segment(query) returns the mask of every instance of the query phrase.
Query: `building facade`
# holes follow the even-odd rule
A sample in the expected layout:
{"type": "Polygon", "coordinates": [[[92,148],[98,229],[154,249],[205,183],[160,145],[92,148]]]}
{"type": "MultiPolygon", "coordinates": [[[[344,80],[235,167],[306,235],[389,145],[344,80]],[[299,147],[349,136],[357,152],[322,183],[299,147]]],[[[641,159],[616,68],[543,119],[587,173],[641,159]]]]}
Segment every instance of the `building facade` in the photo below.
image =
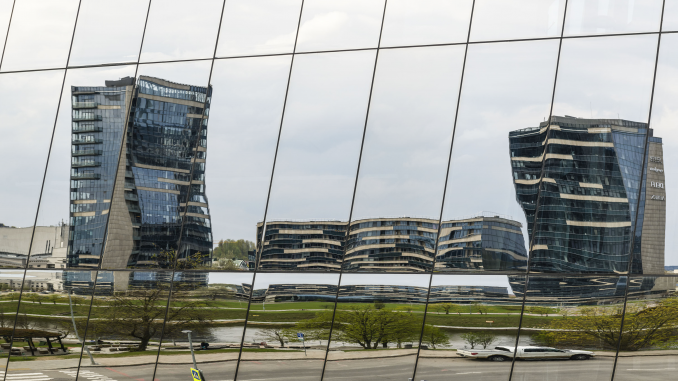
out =
{"type": "Polygon", "coordinates": [[[514,131],[509,134],[510,154],[517,200],[526,216],[531,247],[530,270],[540,272],[606,273],[623,273],[628,271],[632,244],[633,248],[632,272],[663,273],[664,254],[665,196],[661,138],[654,137],[647,124],[618,119],[589,119],[553,116],[550,122],[542,122],[539,127],[514,131]],[[644,153],[646,140],[649,140],[649,152],[644,153]],[[634,226],[637,234],[633,237],[634,226]]]}
{"type": "MultiPolygon", "coordinates": [[[[339,221],[329,222],[310,221],[304,222],[279,221],[267,223],[261,250],[260,268],[268,270],[290,270],[294,269],[336,271],[343,265],[345,271],[402,271],[425,272],[434,268],[438,271],[461,270],[525,270],[527,262],[527,255],[520,223],[506,218],[478,216],[470,219],[443,221],[437,252],[435,248],[439,227],[438,220],[418,218],[373,218],[353,221],[346,232],[348,223],[339,221]]],[[[257,227],[257,235],[261,237],[263,224],[259,223],[257,227]]]]}
{"type": "Polygon", "coordinates": [[[137,81],[129,77],[116,81],[106,81],[106,87],[73,87],[73,128],[71,188],[71,240],[69,244],[69,265],[75,267],[133,268],[158,266],[167,267],[176,260],[203,264],[209,261],[212,246],[211,225],[205,187],[207,120],[211,90],[201,87],[185,85],[141,75],[137,81]],[[109,235],[105,249],[100,245],[104,234],[109,235]],[[181,250],[177,247],[182,237],[181,250]]]}

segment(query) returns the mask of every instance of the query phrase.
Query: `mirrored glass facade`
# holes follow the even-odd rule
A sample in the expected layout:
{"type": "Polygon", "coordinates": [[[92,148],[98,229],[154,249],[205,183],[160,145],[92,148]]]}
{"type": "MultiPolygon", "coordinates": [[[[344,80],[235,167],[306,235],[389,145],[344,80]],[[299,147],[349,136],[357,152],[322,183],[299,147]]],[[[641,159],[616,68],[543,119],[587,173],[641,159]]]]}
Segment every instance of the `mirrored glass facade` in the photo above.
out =
{"type": "Polygon", "coordinates": [[[354,380],[674,380],[678,363],[678,209],[672,200],[678,162],[678,0],[207,0],[93,1],[0,0],[0,161],[0,381],[33,380],[354,380]]]}

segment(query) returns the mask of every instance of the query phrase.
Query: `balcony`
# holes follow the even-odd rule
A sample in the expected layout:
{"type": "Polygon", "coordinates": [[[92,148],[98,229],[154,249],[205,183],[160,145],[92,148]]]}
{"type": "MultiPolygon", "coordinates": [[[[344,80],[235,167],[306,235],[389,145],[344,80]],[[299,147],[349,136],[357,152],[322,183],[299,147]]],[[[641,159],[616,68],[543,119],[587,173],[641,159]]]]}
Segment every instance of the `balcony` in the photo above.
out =
{"type": "Polygon", "coordinates": [[[97,161],[91,160],[73,160],[72,163],[72,168],[89,167],[97,167],[101,165],[101,163],[97,161]]]}
{"type": "Polygon", "coordinates": [[[125,177],[128,178],[134,178],[133,172],[131,171],[125,171],[125,177]]]}
{"type": "Polygon", "coordinates": [[[140,208],[136,205],[132,205],[128,204],[127,207],[128,207],[128,211],[131,212],[139,213],[141,212],[140,208]]]}
{"type": "Polygon", "coordinates": [[[125,200],[134,201],[138,201],[138,196],[135,194],[129,193],[125,193],[125,200]]]}
{"type": "Polygon", "coordinates": [[[71,175],[71,179],[80,180],[97,180],[101,178],[101,174],[95,173],[72,173],[71,175]]]}
{"type": "Polygon", "coordinates": [[[79,114],[81,115],[73,116],[72,120],[75,121],[97,121],[102,120],[102,116],[101,115],[89,114],[79,114]]]}
{"type": "Polygon", "coordinates": [[[76,133],[87,132],[101,132],[103,131],[103,127],[99,127],[89,124],[84,124],[82,125],[78,125],[74,126],[73,125],[72,132],[76,133]]]}
{"type": "Polygon", "coordinates": [[[79,156],[102,155],[103,151],[104,150],[88,149],[82,149],[81,150],[73,151],[71,155],[76,157],[79,156]]]}
{"type": "Polygon", "coordinates": [[[132,189],[130,190],[136,189],[136,187],[134,183],[125,182],[125,183],[124,187],[126,191],[127,190],[132,189]]]}
{"type": "Polygon", "coordinates": [[[73,109],[79,109],[94,108],[98,107],[98,103],[96,102],[73,102],[72,105],[73,109]]]}
{"type": "Polygon", "coordinates": [[[101,144],[103,143],[103,139],[91,138],[87,138],[89,139],[74,139],[72,140],[72,144],[76,145],[83,144],[101,144]]]}

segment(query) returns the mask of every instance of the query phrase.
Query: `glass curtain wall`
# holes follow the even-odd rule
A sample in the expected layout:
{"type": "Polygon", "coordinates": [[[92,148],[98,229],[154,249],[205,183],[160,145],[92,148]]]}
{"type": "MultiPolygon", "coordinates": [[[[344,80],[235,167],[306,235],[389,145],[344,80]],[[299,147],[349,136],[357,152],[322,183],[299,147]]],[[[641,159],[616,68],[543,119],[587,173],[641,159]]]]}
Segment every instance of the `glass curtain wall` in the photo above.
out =
{"type": "Polygon", "coordinates": [[[0,380],[182,380],[192,376],[210,380],[570,380],[675,379],[678,317],[678,211],[671,192],[676,182],[678,103],[678,0],[585,0],[220,0],[190,1],[0,0],[0,176],[0,380]]]}

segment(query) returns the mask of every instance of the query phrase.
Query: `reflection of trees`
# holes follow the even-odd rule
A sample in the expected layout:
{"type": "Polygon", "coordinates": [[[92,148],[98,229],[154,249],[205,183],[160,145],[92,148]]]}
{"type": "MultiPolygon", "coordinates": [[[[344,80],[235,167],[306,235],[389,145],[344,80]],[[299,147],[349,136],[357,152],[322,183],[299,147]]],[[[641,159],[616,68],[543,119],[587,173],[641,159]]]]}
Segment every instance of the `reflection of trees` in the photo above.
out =
{"type": "MultiPolygon", "coordinates": [[[[334,317],[333,340],[356,344],[366,349],[376,349],[380,343],[385,348],[390,343],[395,343],[399,349],[403,343],[408,342],[418,341],[422,323],[422,318],[412,313],[395,311],[387,308],[376,309],[374,305],[362,305],[348,306],[344,309],[338,309],[334,317]]],[[[329,335],[329,330],[332,325],[332,315],[330,311],[317,313],[315,318],[297,324],[297,329],[306,333],[308,338],[319,339],[327,339],[329,335]]],[[[442,343],[437,335],[434,340],[438,344],[442,343]]]]}
{"type": "Polygon", "coordinates": [[[548,327],[558,331],[543,331],[535,337],[551,346],[565,345],[582,347],[601,346],[613,349],[620,343],[620,350],[634,351],[646,348],[667,346],[675,344],[678,321],[678,299],[673,298],[663,300],[651,306],[630,304],[624,317],[622,337],[619,342],[620,329],[622,322],[622,315],[620,309],[583,307],[578,310],[578,315],[563,319],[554,319],[548,327]]]}
{"type": "Polygon", "coordinates": [[[213,258],[238,259],[248,261],[248,251],[251,251],[255,249],[255,245],[253,242],[241,239],[239,240],[233,240],[229,239],[225,240],[219,240],[217,247],[213,251],[213,258]]]}
{"type": "Polygon", "coordinates": [[[281,348],[285,348],[285,339],[288,339],[292,334],[290,330],[288,329],[277,327],[269,328],[263,329],[259,332],[259,336],[266,340],[276,341],[280,343],[281,348]]]}
{"type": "Polygon", "coordinates": [[[434,349],[436,349],[436,346],[445,345],[449,344],[449,338],[447,334],[440,329],[436,327],[429,325],[425,325],[423,334],[422,339],[422,343],[429,345],[434,349]]]}
{"type": "MultiPolygon", "coordinates": [[[[154,337],[158,336],[163,328],[163,322],[167,311],[166,322],[164,326],[164,334],[169,336],[181,330],[197,328],[201,325],[208,323],[207,310],[199,308],[203,306],[202,302],[192,301],[175,302],[168,310],[166,306],[169,289],[165,286],[159,285],[154,289],[135,290],[124,293],[116,293],[111,298],[101,317],[95,321],[90,319],[90,326],[94,322],[93,332],[102,335],[122,335],[141,340],[138,350],[142,351],[146,349],[150,340],[154,337]]],[[[172,293],[178,293],[177,289],[172,293]]]]}
{"type": "Polygon", "coordinates": [[[497,341],[497,337],[495,334],[488,332],[469,332],[461,335],[461,337],[467,344],[471,346],[471,349],[474,349],[476,345],[482,345],[484,350],[485,349],[492,344],[497,341]]]}

